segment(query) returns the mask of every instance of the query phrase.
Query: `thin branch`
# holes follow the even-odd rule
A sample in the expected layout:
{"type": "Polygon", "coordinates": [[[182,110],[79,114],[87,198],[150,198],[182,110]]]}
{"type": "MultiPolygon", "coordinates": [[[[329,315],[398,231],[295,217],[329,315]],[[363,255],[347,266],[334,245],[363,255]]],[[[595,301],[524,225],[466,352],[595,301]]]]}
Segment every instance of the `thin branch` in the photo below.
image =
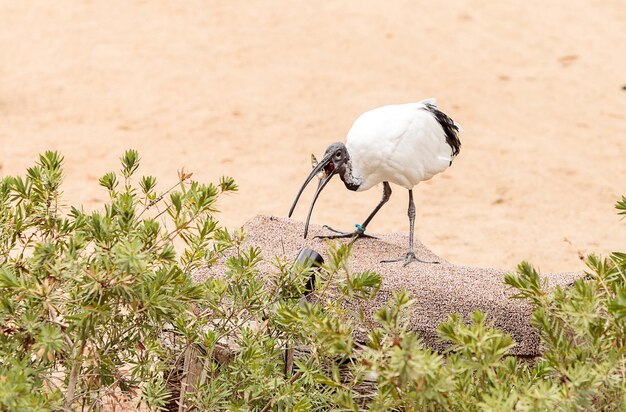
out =
{"type": "Polygon", "coordinates": [[[169,193],[186,180],[187,179],[182,179],[177,182],[164,192],[155,199],[147,204],[137,217],[138,220],[149,208],[153,206],[159,202],[169,193]]]}
{"type": "Polygon", "coordinates": [[[82,365],[82,357],[84,349],[86,345],[86,339],[83,338],[81,341],[80,347],[75,355],[71,370],[66,394],[65,399],[64,408],[69,410],[74,400],[74,396],[79,373],[82,365]]]}

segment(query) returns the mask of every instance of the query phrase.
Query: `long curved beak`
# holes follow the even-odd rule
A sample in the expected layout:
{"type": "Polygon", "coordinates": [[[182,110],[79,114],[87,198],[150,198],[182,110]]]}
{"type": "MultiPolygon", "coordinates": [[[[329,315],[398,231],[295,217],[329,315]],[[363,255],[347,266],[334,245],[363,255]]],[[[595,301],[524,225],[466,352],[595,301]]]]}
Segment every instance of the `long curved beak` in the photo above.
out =
{"type": "MultiPolygon", "coordinates": [[[[320,171],[325,170],[326,166],[330,163],[332,154],[329,154],[322,159],[313,169],[300,189],[290,209],[288,217],[291,217],[298,201],[305,188],[310,182],[320,171]]],[[[312,201],[306,220],[304,232],[304,238],[307,237],[310,218],[317,199],[321,191],[336,173],[336,169],[334,169],[328,173],[320,180],[312,201]]]]}

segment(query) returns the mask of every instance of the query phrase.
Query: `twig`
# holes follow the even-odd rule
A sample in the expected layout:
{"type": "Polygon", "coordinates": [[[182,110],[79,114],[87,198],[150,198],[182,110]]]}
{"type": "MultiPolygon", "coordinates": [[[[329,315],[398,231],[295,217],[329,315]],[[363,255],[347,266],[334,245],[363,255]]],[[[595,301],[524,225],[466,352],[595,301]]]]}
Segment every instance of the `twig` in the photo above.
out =
{"type": "Polygon", "coordinates": [[[80,347],[77,352],[74,359],[71,370],[65,398],[64,409],[71,410],[71,405],[74,400],[74,395],[75,391],[79,373],[82,365],[82,356],[86,343],[86,339],[82,339],[81,342],[80,347]]]}
{"type": "Polygon", "coordinates": [[[137,218],[138,219],[151,207],[161,201],[164,197],[166,195],[186,180],[187,179],[183,179],[181,180],[180,180],[156,198],[148,203],[144,208],[137,218]]]}

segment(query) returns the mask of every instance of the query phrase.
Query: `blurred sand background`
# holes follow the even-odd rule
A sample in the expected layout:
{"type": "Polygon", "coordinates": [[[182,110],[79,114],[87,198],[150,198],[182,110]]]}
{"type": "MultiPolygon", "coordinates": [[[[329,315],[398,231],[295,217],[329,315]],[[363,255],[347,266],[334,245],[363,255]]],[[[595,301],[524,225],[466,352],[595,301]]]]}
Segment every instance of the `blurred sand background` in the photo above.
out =
{"type": "MultiPolygon", "coordinates": [[[[179,167],[193,172],[198,181],[216,181],[222,173],[235,177],[241,192],[222,200],[222,222],[233,228],[258,214],[286,215],[298,188],[310,170],[310,153],[321,155],[328,144],[342,139],[359,113],[383,104],[408,102],[436,96],[440,107],[464,126],[462,152],[448,172],[416,187],[417,236],[438,255],[458,264],[511,268],[525,258],[544,270],[563,271],[583,268],[576,252],[626,250],[626,221],[620,221],[612,206],[626,190],[626,49],[626,4],[625,0],[527,1],[325,1],[27,1],[0,1],[0,175],[21,173],[46,149],[60,150],[66,158],[66,199],[92,210],[107,196],[96,180],[119,165],[118,159],[126,148],[138,148],[143,160],[140,173],[156,175],[164,189],[174,182],[179,167]]],[[[311,222],[347,229],[364,220],[381,196],[381,187],[362,193],[347,192],[338,178],[322,193],[311,222]]],[[[395,186],[392,198],[370,225],[369,232],[407,232],[407,191],[395,186]]],[[[304,219],[313,189],[308,190],[294,218],[304,219]]]]}

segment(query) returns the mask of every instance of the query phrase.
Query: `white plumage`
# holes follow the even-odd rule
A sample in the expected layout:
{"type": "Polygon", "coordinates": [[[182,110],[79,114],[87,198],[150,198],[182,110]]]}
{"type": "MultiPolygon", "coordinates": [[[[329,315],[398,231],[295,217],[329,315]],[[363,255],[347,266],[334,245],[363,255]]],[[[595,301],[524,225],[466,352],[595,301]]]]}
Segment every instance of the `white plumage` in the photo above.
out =
{"type": "Polygon", "coordinates": [[[436,107],[435,99],[427,99],[416,103],[383,106],[364,113],[356,120],[347,135],[346,145],[340,142],[331,144],[320,162],[314,162],[313,169],[300,189],[289,212],[290,217],[305,187],[315,175],[322,174],[307,217],[304,236],[306,237],[313,208],[321,191],[334,175],[338,174],[348,189],[354,191],[366,190],[382,182],[383,186],[383,196],[379,203],[362,224],[355,225],[357,230],[347,233],[328,228],[337,234],[322,237],[328,238],[349,237],[367,237],[365,230],[372,218],[388,200],[392,192],[389,181],[409,190],[409,201],[408,214],[410,227],[409,238],[409,249],[405,257],[391,261],[404,260],[406,264],[416,261],[424,262],[415,256],[413,245],[415,210],[412,188],[420,182],[427,180],[447,169],[459,152],[461,144],[458,135],[461,127],[436,107]]]}
{"type": "Polygon", "coordinates": [[[361,182],[357,191],[366,190],[384,181],[388,181],[409,189],[443,171],[449,167],[453,158],[453,149],[446,141],[446,133],[431,111],[427,109],[426,103],[436,108],[435,99],[427,99],[416,103],[383,106],[364,113],[357,118],[347,135],[346,147],[352,163],[352,173],[355,179],[361,182]]]}

